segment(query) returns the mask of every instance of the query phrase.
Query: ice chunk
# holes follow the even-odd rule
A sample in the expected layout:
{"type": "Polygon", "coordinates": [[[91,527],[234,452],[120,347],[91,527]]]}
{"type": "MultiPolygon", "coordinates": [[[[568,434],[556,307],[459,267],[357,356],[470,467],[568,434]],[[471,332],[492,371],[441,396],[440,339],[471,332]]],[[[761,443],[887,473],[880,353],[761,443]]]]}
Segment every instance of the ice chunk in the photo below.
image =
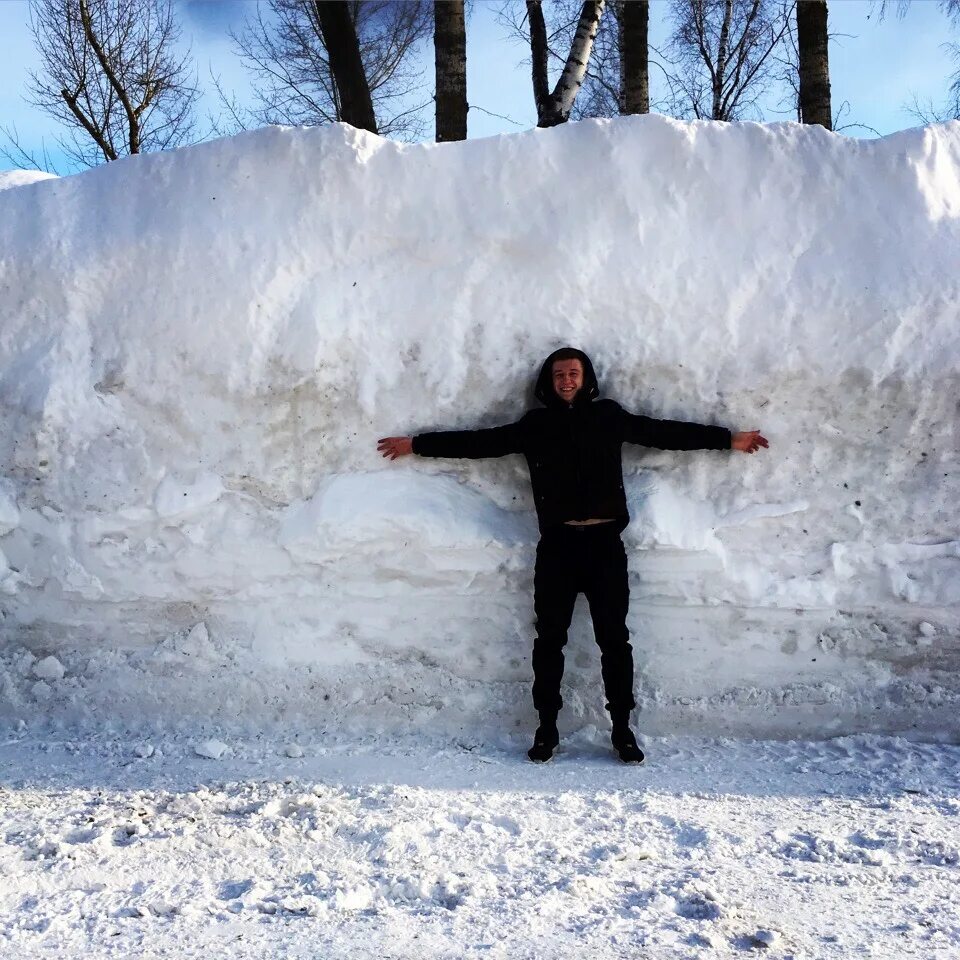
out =
{"type": "Polygon", "coordinates": [[[194,747],[194,752],[199,756],[210,759],[218,760],[222,758],[226,753],[230,752],[230,747],[221,741],[214,739],[210,739],[199,744],[194,747]]]}
{"type": "Polygon", "coordinates": [[[44,680],[59,680],[63,678],[65,674],[65,669],[61,662],[53,655],[44,658],[33,665],[33,675],[39,679],[44,680]]]}
{"type": "Polygon", "coordinates": [[[781,939],[781,935],[777,931],[766,929],[759,929],[751,937],[751,941],[753,946],[766,949],[773,946],[781,939]]]}

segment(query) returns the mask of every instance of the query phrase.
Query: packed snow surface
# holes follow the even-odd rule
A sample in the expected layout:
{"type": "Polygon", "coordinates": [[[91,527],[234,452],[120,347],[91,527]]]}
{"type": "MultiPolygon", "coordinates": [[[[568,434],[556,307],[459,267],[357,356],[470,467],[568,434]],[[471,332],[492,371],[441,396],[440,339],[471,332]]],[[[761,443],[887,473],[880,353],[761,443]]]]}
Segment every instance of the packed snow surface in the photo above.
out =
{"type": "MultiPolygon", "coordinates": [[[[78,176],[22,184],[0,192],[0,611],[2,710],[13,717],[165,728],[199,721],[217,742],[230,730],[304,721],[313,729],[404,732],[530,726],[531,566],[537,531],[521,458],[482,462],[379,459],[378,437],[513,421],[532,403],[532,378],[547,352],[569,342],[593,355],[605,393],[637,413],[763,430],[772,447],[758,455],[625,449],[638,702],[644,730],[777,735],[881,731],[953,736],[960,732],[960,542],[957,455],[960,264],[960,123],[917,129],[867,143],[796,125],[685,123],[647,116],[447,145],[398,145],[349,128],[267,129],[174,152],[126,159],[78,176]]],[[[568,650],[566,730],[600,722],[599,670],[584,609],[578,610],[568,650]]]]}
{"type": "Polygon", "coordinates": [[[25,732],[0,745],[0,955],[18,960],[53,957],[222,958],[258,960],[460,960],[465,957],[504,960],[728,960],[760,955],[771,960],[955,960],[960,954],[960,748],[863,735],[813,743],[647,739],[648,763],[641,768],[619,765],[602,735],[576,735],[547,767],[527,763],[520,744],[472,739],[314,738],[301,734],[301,756],[290,758],[281,741],[231,739],[232,751],[219,760],[200,758],[190,737],[161,737],[147,745],[113,737],[45,741],[25,732]]]}

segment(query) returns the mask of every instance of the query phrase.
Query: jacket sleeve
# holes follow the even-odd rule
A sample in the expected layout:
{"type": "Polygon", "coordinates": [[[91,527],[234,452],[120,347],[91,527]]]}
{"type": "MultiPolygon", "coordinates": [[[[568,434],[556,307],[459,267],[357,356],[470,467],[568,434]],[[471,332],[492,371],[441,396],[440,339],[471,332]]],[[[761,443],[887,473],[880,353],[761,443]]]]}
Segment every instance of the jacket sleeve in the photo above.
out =
{"type": "Polygon", "coordinates": [[[494,458],[523,452],[524,444],[524,419],[513,423],[487,429],[435,432],[421,434],[413,437],[413,452],[418,455],[428,457],[461,458],[473,459],[494,458]]]}
{"type": "Polygon", "coordinates": [[[732,434],[728,429],[717,426],[710,426],[680,421],[653,419],[645,416],[632,414],[620,408],[623,441],[639,445],[669,450],[691,450],[702,449],[725,450],[731,448],[732,434]]]}

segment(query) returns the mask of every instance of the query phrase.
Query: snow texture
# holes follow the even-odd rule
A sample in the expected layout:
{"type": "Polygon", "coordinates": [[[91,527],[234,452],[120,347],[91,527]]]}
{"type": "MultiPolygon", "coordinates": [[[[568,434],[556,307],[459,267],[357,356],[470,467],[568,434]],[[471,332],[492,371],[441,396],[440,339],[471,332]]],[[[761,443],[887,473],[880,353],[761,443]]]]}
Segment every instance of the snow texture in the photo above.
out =
{"type": "Polygon", "coordinates": [[[761,954],[769,960],[849,960],[866,957],[954,960],[960,953],[960,748],[863,735],[813,743],[646,739],[647,766],[627,767],[616,761],[602,733],[567,740],[548,766],[529,764],[518,743],[300,736],[303,757],[287,759],[282,741],[231,739],[232,753],[215,764],[194,754],[189,737],[163,737],[148,754],[120,738],[45,740],[21,733],[0,747],[0,954],[16,959],[136,957],[367,960],[491,958],[498,960],[702,960],[732,960],[761,954]]]}
{"type": "Polygon", "coordinates": [[[10,170],[6,171],[0,171],[0,191],[50,179],[56,179],[55,175],[44,171],[32,170],[10,170]]]}
{"type": "MultiPolygon", "coordinates": [[[[242,731],[302,722],[311,728],[393,733],[530,726],[531,563],[537,535],[524,465],[517,456],[489,462],[380,460],[377,437],[511,421],[532,404],[532,379],[544,355],[567,342],[592,354],[606,393],[637,413],[764,430],[772,448],[753,457],[724,452],[623,451],[633,522],[627,531],[641,722],[647,732],[818,736],[868,730],[947,738],[960,734],[960,543],[957,454],[960,267],[960,122],[860,142],[799,125],[683,123],[649,115],[447,145],[400,145],[348,128],[266,129],[173,152],[121,160],[80,175],[23,184],[0,192],[0,466],[0,708],[9,716],[66,725],[242,731]],[[66,673],[40,679],[32,664],[53,655],[66,673]]],[[[602,722],[599,670],[584,608],[579,607],[568,648],[566,730],[602,722]]]]}

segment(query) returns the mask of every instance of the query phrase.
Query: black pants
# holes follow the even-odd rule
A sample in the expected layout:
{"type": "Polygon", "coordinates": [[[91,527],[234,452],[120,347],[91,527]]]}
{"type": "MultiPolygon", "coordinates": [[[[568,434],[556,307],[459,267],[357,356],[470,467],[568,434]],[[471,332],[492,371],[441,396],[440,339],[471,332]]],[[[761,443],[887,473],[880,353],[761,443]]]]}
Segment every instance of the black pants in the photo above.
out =
{"type": "Polygon", "coordinates": [[[533,701],[538,713],[557,713],[562,705],[560,690],[564,667],[563,653],[577,595],[584,592],[589,605],[596,640],[601,652],[601,668],[608,709],[612,715],[626,715],[635,705],[633,694],[633,657],[626,624],[629,598],[626,555],[616,522],[584,526],[562,525],[544,532],[538,545],[534,578],[536,627],[533,655],[533,701]]]}

